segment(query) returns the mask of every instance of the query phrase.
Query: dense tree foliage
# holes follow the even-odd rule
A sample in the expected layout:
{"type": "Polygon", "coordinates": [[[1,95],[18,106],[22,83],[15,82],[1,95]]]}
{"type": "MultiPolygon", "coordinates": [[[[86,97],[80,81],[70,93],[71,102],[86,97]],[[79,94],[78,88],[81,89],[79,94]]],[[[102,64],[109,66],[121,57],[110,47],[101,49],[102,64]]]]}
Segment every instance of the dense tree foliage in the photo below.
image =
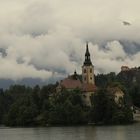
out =
{"type": "Polygon", "coordinates": [[[93,94],[92,100],[92,104],[90,118],[91,116],[91,121],[96,123],[99,124],[120,124],[131,123],[133,120],[133,115],[132,111],[129,106],[125,103],[125,101],[122,102],[121,105],[118,106],[115,101],[113,95],[109,96],[106,89],[100,89],[94,96],[93,94]]]}
{"type": "Polygon", "coordinates": [[[23,86],[18,85],[14,85],[4,92],[0,93],[0,114],[1,112],[0,121],[2,123],[11,126],[21,126],[42,125],[53,124],[57,125],[58,124],[65,125],[80,124],[87,123],[87,113],[84,108],[81,97],[81,91],[77,89],[78,90],[69,91],[65,90],[60,93],[56,94],[55,89],[56,89],[56,85],[50,85],[44,86],[41,88],[38,86],[33,87],[35,88],[31,88],[23,86]]]}
{"type": "Polygon", "coordinates": [[[38,125],[42,124],[41,125],[45,124],[45,121],[46,119],[44,115],[48,109],[47,108],[48,105],[50,101],[49,100],[49,96],[55,92],[56,85],[51,85],[43,86],[40,90],[40,87],[39,86],[35,86],[34,88],[27,87],[20,85],[14,85],[4,92],[0,94],[0,103],[1,105],[0,112],[2,112],[0,117],[1,123],[12,126],[23,126],[38,125]]]}
{"type": "Polygon", "coordinates": [[[51,104],[52,102],[52,107],[50,111],[50,114],[49,123],[54,124],[67,124],[65,125],[74,124],[81,124],[87,122],[86,112],[84,110],[83,104],[81,98],[81,92],[80,90],[68,91],[64,90],[61,94],[57,95],[53,98],[51,104]]]}
{"type": "Polygon", "coordinates": [[[108,74],[97,74],[99,75],[95,76],[95,79],[97,87],[102,87],[103,88],[107,86],[109,84],[113,82],[114,82],[118,81],[116,79],[116,74],[113,72],[112,72],[108,74]]]}
{"type": "Polygon", "coordinates": [[[111,85],[115,83],[116,85],[117,83],[119,87],[126,93],[125,95],[129,104],[133,104],[138,107],[140,107],[140,67],[135,69],[135,68],[128,71],[122,71],[116,75],[116,74],[112,72],[108,74],[99,74],[96,76],[95,77],[96,85],[101,88],[105,88],[109,85],[111,85]]]}
{"type": "Polygon", "coordinates": [[[135,85],[132,85],[129,91],[129,95],[130,95],[134,105],[138,107],[140,107],[140,86],[137,84],[133,84],[135,85]]]}
{"type": "Polygon", "coordinates": [[[77,89],[72,91],[68,91],[64,89],[61,93],[56,93],[57,84],[53,84],[47,85],[42,87],[36,86],[32,88],[30,87],[26,87],[23,85],[13,85],[8,89],[4,91],[1,88],[0,93],[0,124],[12,126],[25,126],[40,125],[44,126],[49,125],[66,125],[85,124],[89,123],[106,124],[119,124],[132,122],[133,118],[132,112],[129,107],[133,105],[140,108],[140,74],[138,69],[133,71],[121,72],[117,75],[113,72],[108,74],[102,74],[95,76],[96,84],[99,90],[91,97],[92,105],[91,107],[86,107],[83,103],[81,96],[81,91],[77,89]],[[113,96],[108,96],[108,87],[119,87],[125,94],[123,101],[121,106],[118,106],[115,102],[113,96]]]}

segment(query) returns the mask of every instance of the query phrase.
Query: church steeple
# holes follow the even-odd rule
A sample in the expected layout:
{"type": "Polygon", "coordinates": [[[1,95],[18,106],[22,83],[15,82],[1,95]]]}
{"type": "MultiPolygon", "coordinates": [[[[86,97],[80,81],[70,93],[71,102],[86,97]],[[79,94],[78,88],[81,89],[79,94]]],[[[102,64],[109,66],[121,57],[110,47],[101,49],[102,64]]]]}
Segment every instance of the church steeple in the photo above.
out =
{"type": "Polygon", "coordinates": [[[90,55],[88,47],[88,43],[87,41],[86,48],[85,58],[84,65],[88,66],[91,65],[92,65],[90,58],[90,55]]]}
{"type": "Polygon", "coordinates": [[[94,73],[94,65],[93,67],[90,57],[90,55],[88,46],[88,42],[86,45],[85,59],[82,67],[82,79],[83,83],[90,84],[95,84],[94,73]]]}

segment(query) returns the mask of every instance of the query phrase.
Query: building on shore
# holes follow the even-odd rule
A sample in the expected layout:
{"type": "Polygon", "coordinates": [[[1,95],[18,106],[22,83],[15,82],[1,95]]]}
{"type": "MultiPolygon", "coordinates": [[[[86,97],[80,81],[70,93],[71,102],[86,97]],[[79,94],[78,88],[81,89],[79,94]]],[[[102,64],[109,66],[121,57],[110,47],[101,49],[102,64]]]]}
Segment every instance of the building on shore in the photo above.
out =
{"type": "Polygon", "coordinates": [[[121,69],[122,73],[124,71],[129,71],[131,69],[127,66],[122,66],[121,69]]]}

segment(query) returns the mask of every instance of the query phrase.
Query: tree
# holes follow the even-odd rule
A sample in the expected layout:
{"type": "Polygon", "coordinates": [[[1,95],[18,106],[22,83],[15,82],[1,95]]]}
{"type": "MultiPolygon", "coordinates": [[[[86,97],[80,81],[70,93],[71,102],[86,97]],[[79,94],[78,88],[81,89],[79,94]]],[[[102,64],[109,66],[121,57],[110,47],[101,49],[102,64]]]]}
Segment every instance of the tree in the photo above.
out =
{"type": "Polygon", "coordinates": [[[137,84],[133,84],[135,85],[132,85],[129,91],[129,95],[131,96],[133,104],[138,107],[140,107],[140,86],[137,84]]]}
{"type": "Polygon", "coordinates": [[[9,113],[8,111],[7,117],[6,124],[12,126],[28,126],[33,125],[35,124],[34,120],[37,116],[38,112],[37,106],[31,101],[31,97],[32,96],[28,95],[27,96],[19,98],[16,102],[14,102],[10,108],[9,113]]]}
{"type": "Polygon", "coordinates": [[[90,115],[91,121],[97,124],[118,124],[131,123],[133,120],[133,115],[132,111],[128,105],[124,103],[123,101],[121,106],[116,103],[113,95],[109,95],[107,90],[105,89],[100,89],[94,96],[93,94],[92,101],[92,105],[90,115]]]}
{"type": "Polygon", "coordinates": [[[52,104],[50,110],[49,119],[49,123],[52,124],[61,124],[66,125],[79,124],[87,122],[86,117],[86,113],[83,108],[82,103],[81,96],[81,92],[79,90],[75,90],[71,91],[64,90],[61,94],[56,95],[53,99],[52,104]]]}

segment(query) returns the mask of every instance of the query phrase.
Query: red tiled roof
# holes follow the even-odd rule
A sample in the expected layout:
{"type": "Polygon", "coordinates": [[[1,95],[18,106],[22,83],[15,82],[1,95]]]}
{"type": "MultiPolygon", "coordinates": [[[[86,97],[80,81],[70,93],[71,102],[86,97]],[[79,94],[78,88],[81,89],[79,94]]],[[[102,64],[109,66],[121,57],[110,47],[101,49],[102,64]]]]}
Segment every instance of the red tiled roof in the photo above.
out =
{"type": "Polygon", "coordinates": [[[98,89],[97,88],[94,84],[89,84],[83,83],[78,79],[73,79],[73,78],[69,76],[69,77],[64,79],[60,82],[60,86],[65,88],[68,89],[73,89],[78,88],[82,90],[84,92],[94,92],[98,89]]]}
{"type": "Polygon", "coordinates": [[[71,89],[80,88],[81,90],[82,85],[81,81],[78,79],[76,80],[74,79],[67,78],[63,80],[60,82],[60,85],[66,88],[67,89],[71,89]]]}
{"type": "Polygon", "coordinates": [[[95,92],[97,88],[94,84],[89,84],[83,83],[82,88],[83,91],[86,92],[95,92]]]}

